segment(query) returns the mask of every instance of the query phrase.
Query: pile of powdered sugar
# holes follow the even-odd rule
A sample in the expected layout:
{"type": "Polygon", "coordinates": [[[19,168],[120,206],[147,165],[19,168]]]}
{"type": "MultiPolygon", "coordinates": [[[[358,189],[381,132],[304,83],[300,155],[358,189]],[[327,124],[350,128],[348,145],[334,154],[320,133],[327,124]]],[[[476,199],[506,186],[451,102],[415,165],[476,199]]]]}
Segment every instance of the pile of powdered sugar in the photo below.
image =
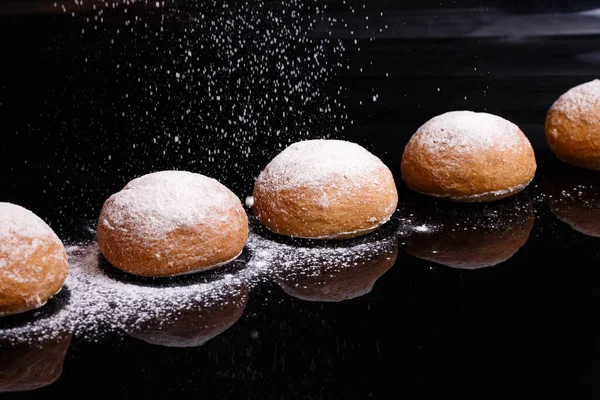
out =
{"type": "Polygon", "coordinates": [[[110,266],[105,267],[96,242],[67,246],[70,270],[65,286],[69,296],[56,312],[38,317],[34,313],[23,323],[16,326],[0,327],[0,340],[8,340],[12,342],[29,342],[50,340],[66,333],[71,333],[84,340],[96,341],[108,334],[135,331],[143,328],[145,323],[163,319],[177,319],[182,310],[201,307],[208,308],[240,300],[240,294],[262,283],[270,281],[282,273],[296,267],[295,274],[327,273],[328,268],[342,269],[355,267],[361,259],[368,258],[388,249],[396,240],[395,232],[381,239],[361,239],[333,244],[312,245],[308,243],[297,244],[292,241],[287,242],[265,236],[252,228],[247,244],[248,259],[239,262],[242,268],[217,275],[210,280],[196,281],[191,274],[190,281],[175,281],[172,285],[168,279],[156,280],[166,285],[141,283],[112,274],[110,266]],[[310,266],[318,267],[318,271],[310,266]]]}
{"type": "Polygon", "coordinates": [[[600,105],[600,80],[597,79],[592,81],[579,85],[571,89],[564,94],[556,101],[552,107],[553,109],[561,112],[568,116],[572,115],[580,118],[582,114],[593,113],[596,108],[600,105]]]}

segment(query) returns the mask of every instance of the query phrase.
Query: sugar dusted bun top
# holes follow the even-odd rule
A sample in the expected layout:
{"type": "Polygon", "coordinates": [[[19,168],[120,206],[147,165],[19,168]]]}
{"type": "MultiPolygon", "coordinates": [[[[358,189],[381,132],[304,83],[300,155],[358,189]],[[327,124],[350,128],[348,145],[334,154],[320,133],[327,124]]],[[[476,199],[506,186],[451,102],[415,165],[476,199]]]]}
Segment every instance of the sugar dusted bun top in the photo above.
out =
{"type": "Polygon", "coordinates": [[[548,113],[545,126],[546,140],[549,146],[559,159],[576,166],[591,169],[600,169],[600,80],[595,80],[575,87],[566,92],[553,104],[548,113]]]}
{"type": "Polygon", "coordinates": [[[257,179],[257,183],[268,185],[277,190],[295,189],[300,187],[306,189],[321,189],[325,185],[336,184],[336,180],[341,177],[346,179],[348,185],[359,186],[368,184],[371,176],[376,172],[387,167],[375,156],[359,145],[354,143],[340,140],[308,140],[295,143],[291,145],[273,159],[262,172],[257,179]]]}
{"type": "Polygon", "coordinates": [[[388,220],[395,210],[398,198],[394,181],[390,170],[381,160],[357,144],[339,140],[310,140],[292,144],[273,159],[257,178],[254,191],[254,212],[262,223],[269,229],[277,233],[297,237],[327,239],[353,237],[367,233],[377,228],[388,220]]]}
{"type": "Polygon", "coordinates": [[[434,117],[418,129],[407,144],[401,166],[403,179],[411,189],[431,196],[460,201],[487,201],[503,198],[522,190],[533,178],[536,168],[536,161],[530,142],[516,125],[500,117],[491,114],[466,111],[453,111],[434,117]]]}
{"type": "Polygon", "coordinates": [[[68,266],[65,248],[60,240],[51,228],[40,218],[32,212],[22,207],[9,203],[0,203],[0,316],[17,313],[40,307],[51,297],[60,290],[68,274],[68,266]]]}

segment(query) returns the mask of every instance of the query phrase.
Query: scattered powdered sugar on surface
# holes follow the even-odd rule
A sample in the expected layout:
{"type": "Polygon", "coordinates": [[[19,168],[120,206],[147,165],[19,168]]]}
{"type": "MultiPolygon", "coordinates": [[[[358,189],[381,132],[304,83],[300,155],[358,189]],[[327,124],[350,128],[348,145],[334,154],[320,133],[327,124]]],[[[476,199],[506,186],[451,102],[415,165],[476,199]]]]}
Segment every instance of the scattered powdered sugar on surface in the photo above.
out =
{"type": "Polygon", "coordinates": [[[486,113],[480,113],[469,111],[453,111],[434,117],[418,129],[411,139],[411,142],[416,142],[422,150],[434,154],[443,151],[450,151],[455,154],[466,153],[490,149],[505,149],[521,147],[526,140],[516,125],[509,121],[498,116],[486,113]]]}
{"type": "MultiPolygon", "coordinates": [[[[325,273],[330,268],[344,269],[354,267],[361,258],[380,252],[396,240],[395,234],[381,240],[320,247],[282,243],[251,231],[246,247],[249,255],[242,268],[232,273],[226,272],[209,281],[178,283],[161,286],[151,286],[128,281],[112,276],[102,265],[102,259],[96,242],[67,246],[70,270],[65,286],[69,296],[55,313],[38,317],[33,315],[21,324],[0,329],[0,339],[18,342],[31,342],[51,339],[69,332],[85,340],[98,341],[106,334],[135,331],[143,327],[145,323],[163,319],[176,319],[180,311],[200,306],[207,308],[238,300],[241,292],[273,279],[288,269],[297,268],[295,273],[312,275],[325,273]]],[[[169,282],[168,278],[160,282],[169,282]]]]}
{"type": "Polygon", "coordinates": [[[373,172],[379,169],[387,169],[381,160],[356,143],[339,140],[308,140],[292,144],[274,158],[258,177],[257,184],[265,184],[277,190],[293,189],[300,187],[317,189],[328,183],[336,182],[345,177],[344,184],[355,184],[373,179],[373,172]]]}
{"type": "Polygon", "coordinates": [[[142,176],[129,182],[123,190],[111,196],[105,204],[103,211],[103,219],[99,222],[109,229],[120,230],[150,239],[159,239],[181,225],[214,225],[217,219],[224,218],[231,213],[230,208],[238,206],[241,210],[241,204],[235,195],[224,186],[215,180],[199,174],[182,171],[163,171],[142,176]]]}
{"type": "Polygon", "coordinates": [[[554,104],[552,108],[565,114],[567,117],[572,116],[579,118],[581,113],[593,112],[600,104],[600,80],[597,79],[592,81],[579,85],[571,89],[561,96],[554,104]]]}

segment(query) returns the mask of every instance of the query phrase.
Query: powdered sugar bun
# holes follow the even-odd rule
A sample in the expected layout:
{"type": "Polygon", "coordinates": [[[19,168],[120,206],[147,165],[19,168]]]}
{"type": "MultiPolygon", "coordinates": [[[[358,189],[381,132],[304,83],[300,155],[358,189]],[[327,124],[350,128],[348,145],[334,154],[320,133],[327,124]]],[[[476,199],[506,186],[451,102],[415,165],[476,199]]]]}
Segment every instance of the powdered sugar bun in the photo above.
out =
{"type": "Polygon", "coordinates": [[[600,169],[600,80],[595,80],[575,87],[566,92],[553,104],[548,113],[545,126],[546,140],[549,146],[559,159],[576,166],[592,169],[600,169]]]}
{"type": "Polygon", "coordinates": [[[68,273],[68,265],[66,251],[61,241],[50,227],[41,219],[29,210],[14,204],[0,202],[0,316],[19,313],[41,307],[47,300],[60,291],[68,273]]]}
{"type": "Polygon", "coordinates": [[[275,233],[295,237],[317,239],[339,239],[359,236],[373,231],[389,220],[396,208],[398,199],[396,188],[391,172],[382,161],[357,144],[338,140],[310,140],[292,144],[272,160],[257,178],[254,189],[254,212],[263,225],[275,233]]]}
{"type": "Polygon", "coordinates": [[[248,235],[248,224],[247,217],[239,199],[228,189],[217,181],[202,175],[183,171],[163,171],[142,176],[129,182],[124,189],[110,197],[104,204],[98,223],[98,244],[102,253],[112,265],[129,273],[146,276],[170,276],[210,269],[236,258],[242,251],[248,235]]]}
{"type": "Polygon", "coordinates": [[[530,142],[516,125],[500,117],[486,113],[477,113],[469,111],[453,111],[434,117],[418,129],[406,146],[401,165],[402,178],[411,189],[427,195],[456,201],[471,202],[491,201],[507,197],[524,189],[532,180],[536,170],[536,161],[530,142]]]}

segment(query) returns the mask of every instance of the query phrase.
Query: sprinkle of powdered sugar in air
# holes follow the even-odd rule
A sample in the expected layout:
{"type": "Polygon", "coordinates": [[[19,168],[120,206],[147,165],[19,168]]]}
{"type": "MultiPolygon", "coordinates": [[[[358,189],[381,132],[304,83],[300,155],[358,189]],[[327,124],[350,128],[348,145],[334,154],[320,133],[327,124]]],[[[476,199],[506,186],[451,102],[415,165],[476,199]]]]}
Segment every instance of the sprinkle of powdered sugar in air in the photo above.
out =
{"type": "Polygon", "coordinates": [[[454,154],[469,153],[476,151],[501,148],[506,149],[517,149],[523,146],[527,142],[517,126],[511,122],[495,115],[468,111],[453,111],[434,117],[419,128],[416,134],[411,138],[411,142],[416,143],[425,151],[436,154],[442,151],[449,151],[454,154]]]}
{"type": "Polygon", "coordinates": [[[293,189],[298,187],[319,189],[324,185],[339,181],[340,176],[347,179],[342,183],[359,185],[371,179],[376,170],[388,170],[381,160],[357,144],[340,140],[309,140],[292,144],[273,159],[259,176],[256,182],[272,186],[275,190],[293,189]]]}
{"type": "MultiPolygon", "coordinates": [[[[341,16],[326,13],[327,7],[314,0],[288,0],[280,2],[261,0],[183,2],[172,0],[162,1],[158,11],[152,2],[122,0],[100,3],[94,0],[80,0],[73,2],[54,2],[56,10],[72,15],[74,29],[47,50],[64,57],[60,61],[71,67],[74,91],[64,86],[57,89],[53,123],[57,131],[63,128],[62,98],[74,107],[69,126],[74,131],[68,143],[55,149],[55,172],[64,172],[60,160],[77,158],[82,147],[93,161],[77,159],[75,168],[97,179],[80,181],[81,193],[57,185],[53,189],[58,196],[65,195],[64,211],[71,215],[76,211],[85,219],[95,218],[96,203],[91,205],[87,193],[98,185],[93,181],[127,180],[143,171],[155,170],[158,159],[162,169],[209,171],[211,176],[241,178],[223,182],[236,193],[247,193],[249,184],[264,167],[253,160],[301,139],[332,136],[344,129],[348,118],[342,98],[345,89],[333,81],[334,72],[347,69],[342,40],[322,33],[333,27],[345,25],[341,16]],[[67,35],[78,35],[76,43],[96,43],[99,50],[66,51],[67,35]],[[106,81],[107,85],[90,85],[98,81],[106,81]],[[75,134],[85,127],[87,135],[75,134]],[[90,146],[90,137],[94,139],[95,146],[90,146]],[[112,117],[107,124],[106,114],[112,117]]],[[[58,220],[58,227],[69,223],[58,220]]]]}
{"type": "Polygon", "coordinates": [[[133,180],[127,184],[123,190],[115,194],[108,199],[104,207],[104,219],[99,222],[110,229],[119,230],[149,240],[162,239],[167,234],[183,225],[213,225],[218,221],[232,213],[231,208],[241,203],[237,197],[228,189],[216,180],[199,174],[182,171],[162,171],[142,176],[133,180]]]}
{"type": "Polygon", "coordinates": [[[595,111],[600,105],[600,80],[597,79],[592,81],[579,85],[571,89],[561,96],[554,104],[552,108],[565,114],[567,117],[572,116],[579,118],[583,114],[595,111]]]}

